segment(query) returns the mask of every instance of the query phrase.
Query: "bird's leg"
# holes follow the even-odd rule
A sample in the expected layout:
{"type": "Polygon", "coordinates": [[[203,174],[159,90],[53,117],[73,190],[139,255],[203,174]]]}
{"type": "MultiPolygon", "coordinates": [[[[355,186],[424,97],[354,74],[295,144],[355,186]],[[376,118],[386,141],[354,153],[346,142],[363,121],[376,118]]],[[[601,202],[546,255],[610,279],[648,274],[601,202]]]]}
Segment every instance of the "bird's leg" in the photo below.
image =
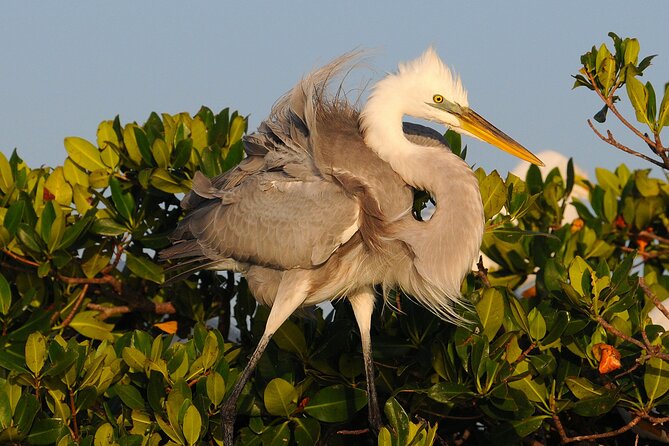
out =
{"type": "Polygon", "coordinates": [[[222,407],[223,446],[232,446],[234,437],[234,423],[236,416],[236,404],[241,393],[267,346],[272,336],[285,321],[306,299],[309,283],[306,276],[307,272],[300,270],[291,270],[284,273],[266,323],[265,330],[255,350],[237,381],[232,391],[222,407]]]}
{"type": "Polygon", "coordinates": [[[373,288],[369,287],[365,287],[357,292],[353,296],[349,297],[360,332],[363,356],[364,360],[368,395],[368,416],[371,429],[377,433],[382,426],[382,421],[377,398],[375,382],[371,343],[371,319],[374,307],[375,297],[373,288]]]}

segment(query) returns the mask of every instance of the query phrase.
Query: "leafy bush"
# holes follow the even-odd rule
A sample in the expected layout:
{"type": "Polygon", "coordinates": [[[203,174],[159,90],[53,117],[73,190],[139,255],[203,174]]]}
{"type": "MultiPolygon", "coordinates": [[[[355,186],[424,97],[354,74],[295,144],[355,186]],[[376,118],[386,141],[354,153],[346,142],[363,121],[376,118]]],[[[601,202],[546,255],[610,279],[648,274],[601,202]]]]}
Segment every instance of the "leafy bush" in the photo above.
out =
{"type": "MultiPolygon", "coordinates": [[[[378,307],[373,328],[377,381],[388,425],[373,439],[360,430],[366,428],[364,372],[356,325],[348,302],[337,302],[331,314],[318,307],[301,318],[291,318],[276,334],[241,398],[236,434],[240,444],[338,444],[373,441],[383,445],[432,444],[433,439],[510,442],[530,436],[545,444],[578,441],[580,436],[606,442],[607,431],[622,435],[640,421],[665,422],[669,412],[669,338],[663,328],[650,322],[648,312],[669,296],[669,219],[669,184],[643,170],[632,172],[622,165],[613,172],[597,168],[596,182],[576,177],[571,162],[564,177],[556,169],[544,176],[533,166],[524,179],[476,170],[484,199],[487,229],[482,250],[493,262],[466,277],[462,293],[473,301],[480,324],[475,331],[446,325],[404,296],[394,295],[402,314],[378,307]],[[587,191],[588,202],[573,201],[579,218],[563,221],[574,187],[587,191]]],[[[202,271],[185,280],[164,287],[166,272],[156,257],[181,215],[178,203],[197,168],[211,177],[240,161],[246,119],[226,109],[216,115],[204,107],[195,115],[151,115],[144,125],[122,124],[118,118],[99,124],[97,146],[77,137],[64,140],[68,157],[60,167],[29,169],[15,152],[8,159],[0,152],[0,343],[0,441],[9,443],[131,445],[220,443],[220,406],[261,334],[269,311],[255,303],[243,280],[231,274],[202,271]],[[238,335],[228,336],[232,309],[238,335]]],[[[461,153],[458,137],[447,134],[455,152],[461,153]]]]}

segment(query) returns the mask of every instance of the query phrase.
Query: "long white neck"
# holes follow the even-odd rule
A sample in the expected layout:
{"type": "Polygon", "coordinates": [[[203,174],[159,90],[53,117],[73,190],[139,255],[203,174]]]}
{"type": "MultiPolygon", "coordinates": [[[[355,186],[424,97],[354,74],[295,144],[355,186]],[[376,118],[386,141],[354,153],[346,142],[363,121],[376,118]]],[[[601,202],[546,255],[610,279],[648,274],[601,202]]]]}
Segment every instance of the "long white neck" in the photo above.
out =
{"type": "Polygon", "coordinates": [[[402,130],[402,120],[407,111],[400,100],[395,99],[403,94],[385,94],[389,89],[377,89],[361,112],[361,124],[366,144],[383,160],[389,163],[393,169],[407,184],[430,193],[436,202],[436,210],[429,222],[420,222],[406,218],[397,237],[407,243],[415,254],[414,265],[424,284],[409,276],[401,286],[434,312],[445,319],[454,320],[451,301],[458,301],[460,297],[459,288],[464,275],[471,270],[472,263],[478,254],[484,229],[484,216],[477,180],[468,165],[461,159],[444,148],[418,146],[409,141],[402,130]]]}

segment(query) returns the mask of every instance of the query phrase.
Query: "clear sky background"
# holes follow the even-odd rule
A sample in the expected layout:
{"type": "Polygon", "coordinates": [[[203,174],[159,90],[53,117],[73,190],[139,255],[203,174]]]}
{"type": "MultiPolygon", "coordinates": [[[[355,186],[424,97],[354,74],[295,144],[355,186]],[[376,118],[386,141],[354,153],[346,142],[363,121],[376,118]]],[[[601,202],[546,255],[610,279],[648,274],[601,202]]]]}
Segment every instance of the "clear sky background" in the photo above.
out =
{"type": "MultiPolygon", "coordinates": [[[[0,15],[0,151],[8,155],[15,147],[30,166],[61,164],[66,156],[62,138],[76,135],[94,141],[98,122],[120,115],[122,122],[144,122],[151,111],[174,113],[185,111],[195,113],[202,104],[216,111],[228,106],[250,116],[250,129],[254,129],[267,114],[273,102],[309,70],[353,48],[376,48],[369,77],[375,79],[396,68],[397,62],[417,57],[428,45],[434,45],[444,60],[461,74],[472,108],[533,151],[554,150],[574,159],[590,174],[597,165],[611,169],[623,162],[638,168],[651,165],[607,146],[594,136],[585,123],[601,106],[594,94],[585,89],[571,90],[580,55],[594,44],[609,43],[608,31],[640,39],[641,55],[660,54],[646,73],[659,93],[669,78],[669,1],[622,2],[470,1],[409,1],[377,2],[358,0],[314,1],[252,1],[224,1],[6,2],[0,15]]],[[[516,159],[468,137],[469,161],[504,173],[516,164],[516,159]]],[[[645,150],[610,119],[611,130],[639,150],[645,150]]]]}

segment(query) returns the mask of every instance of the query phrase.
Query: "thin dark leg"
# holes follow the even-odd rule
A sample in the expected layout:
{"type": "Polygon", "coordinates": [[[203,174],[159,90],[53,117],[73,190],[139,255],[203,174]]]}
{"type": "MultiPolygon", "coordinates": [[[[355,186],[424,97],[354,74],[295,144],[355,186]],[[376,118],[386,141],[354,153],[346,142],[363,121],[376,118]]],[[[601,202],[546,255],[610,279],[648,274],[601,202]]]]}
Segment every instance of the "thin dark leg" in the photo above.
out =
{"type": "Polygon", "coordinates": [[[241,393],[273,335],[276,331],[295,310],[306,300],[309,284],[308,277],[308,271],[298,270],[291,270],[284,273],[267,320],[264,333],[255,350],[236,383],[230,395],[222,407],[222,417],[224,446],[233,446],[234,434],[234,423],[236,416],[236,404],[241,393]]]}
{"type": "Polygon", "coordinates": [[[223,440],[225,446],[233,446],[234,428],[234,423],[236,416],[236,404],[244,387],[254,370],[258,362],[271,339],[271,335],[263,335],[249,361],[235,384],[233,390],[222,407],[223,440]]]}
{"type": "Polygon", "coordinates": [[[371,341],[371,319],[373,311],[375,299],[373,288],[365,288],[349,298],[360,330],[362,349],[365,367],[368,395],[368,415],[370,427],[374,432],[378,432],[382,426],[382,420],[379,408],[375,384],[374,369],[371,341]]]}

